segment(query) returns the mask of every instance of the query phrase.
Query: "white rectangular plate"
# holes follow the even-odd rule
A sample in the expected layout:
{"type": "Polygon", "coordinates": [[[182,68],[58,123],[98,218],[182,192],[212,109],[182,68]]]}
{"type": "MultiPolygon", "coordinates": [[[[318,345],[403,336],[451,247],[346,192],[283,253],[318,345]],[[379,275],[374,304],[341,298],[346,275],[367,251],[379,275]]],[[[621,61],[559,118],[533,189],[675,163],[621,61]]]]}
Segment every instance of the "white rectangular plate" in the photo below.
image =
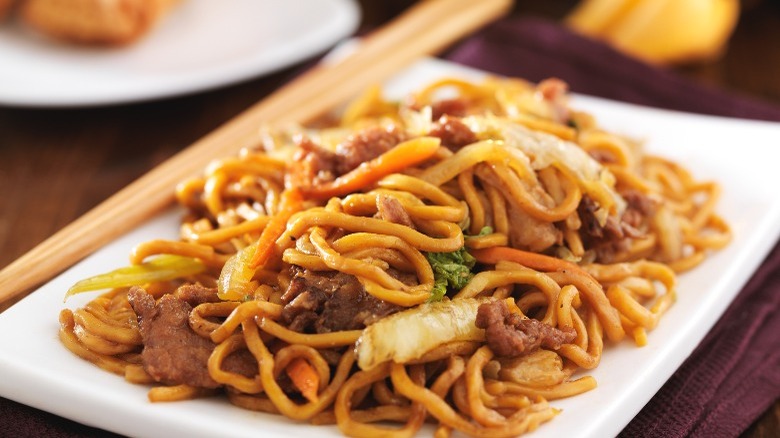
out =
{"type": "MultiPolygon", "coordinates": [[[[725,188],[718,210],[732,226],[735,238],[731,245],[709,258],[702,266],[680,277],[678,301],[649,336],[649,345],[639,349],[629,341],[607,346],[599,367],[591,373],[600,385],[593,391],[570,399],[551,402],[563,412],[533,433],[534,437],[580,436],[595,437],[616,435],[651,398],[698,344],[772,248],[780,232],[780,197],[775,193],[780,184],[780,124],[702,116],[653,109],[576,95],[572,104],[595,115],[605,128],[645,140],[648,151],[676,160],[689,168],[697,179],[717,180],[725,188]]],[[[39,289],[0,316],[0,395],[80,422],[131,436],[251,436],[282,437],[302,435],[341,436],[337,428],[298,424],[281,417],[237,409],[221,398],[154,404],[147,402],[147,386],[127,384],[122,378],[103,371],[73,355],[59,343],[57,315],[65,305],[73,309],[84,304],[91,296],[76,296],[63,305],[64,292],[79,279],[126,265],[131,246],[152,238],[177,237],[179,210],[172,210],[115,241],[39,289]]],[[[387,92],[395,95],[442,76],[453,75],[478,78],[482,73],[440,61],[427,60],[416,64],[388,83],[387,92]]]]}

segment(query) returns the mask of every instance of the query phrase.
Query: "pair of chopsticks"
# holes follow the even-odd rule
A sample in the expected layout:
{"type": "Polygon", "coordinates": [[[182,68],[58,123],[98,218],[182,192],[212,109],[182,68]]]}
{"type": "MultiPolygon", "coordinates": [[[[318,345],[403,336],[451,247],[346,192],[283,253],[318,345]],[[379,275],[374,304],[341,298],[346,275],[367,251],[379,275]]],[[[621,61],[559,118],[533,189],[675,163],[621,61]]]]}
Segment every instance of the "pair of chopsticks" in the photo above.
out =
{"type": "Polygon", "coordinates": [[[389,24],[365,38],[351,55],[337,63],[317,66],[147,173],[52,236],[0,271],[0,312],[32,288],[49,279],[104,245],[148,219],[173,202],[176,183],[196,175],[213,159],[234,154],[252,138],[263,124],[274,123],[307,122],[357,94],[361,89],[384,80],[416,59],[437,52],[506,12],[512,4],[512,0],[427,0],[419,3],[389,24]]]}

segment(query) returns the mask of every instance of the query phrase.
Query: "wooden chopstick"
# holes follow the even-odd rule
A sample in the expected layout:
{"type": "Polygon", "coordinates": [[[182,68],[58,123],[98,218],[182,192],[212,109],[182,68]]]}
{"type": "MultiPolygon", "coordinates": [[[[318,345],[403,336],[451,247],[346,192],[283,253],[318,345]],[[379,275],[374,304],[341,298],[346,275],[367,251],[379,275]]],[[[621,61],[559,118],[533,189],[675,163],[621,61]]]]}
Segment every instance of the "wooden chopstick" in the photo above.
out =
{"type": "Polygon", "coordinates": [[[235,153],[251,139],[262,124],[298,122],[305,123],[350,98],[369,85],[380,82],[421,56],[436,52],[503,14],[512,4],[512,0],[427,0],[419,3],[389,24],[365,38],[354,53],[336,64],[317,66],[153,169],[46,240],[0,271],[0,312],[34,287],[49,279],[99,248],[153,216],[172,203],[175,185],[182,180],[198,174],[213,159],[235,153]]]}

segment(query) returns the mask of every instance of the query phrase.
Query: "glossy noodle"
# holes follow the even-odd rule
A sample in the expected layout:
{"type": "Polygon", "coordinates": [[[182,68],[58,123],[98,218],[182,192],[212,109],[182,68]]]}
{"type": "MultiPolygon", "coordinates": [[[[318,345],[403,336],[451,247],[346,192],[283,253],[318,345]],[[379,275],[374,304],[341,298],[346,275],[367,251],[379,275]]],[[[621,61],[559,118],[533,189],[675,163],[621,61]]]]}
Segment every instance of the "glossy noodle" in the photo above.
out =
{"type": "Polygon", "coordinates": [[[151,385],[149,401],[161,402],[203,397],[224,397],[238,407],[277,414],[312,424],[335,424],[349,436],[412,436],[427,422],[435,425],[437,438],[459,431],[472,436],[515,436],[533,430],[557,415],[554,401],[595,389],[596,381],[586,373],[600,364],[602,350],[614,342],[652,343],[648,335],[675,300],[677,273],[694,268],[731,239],[729,227],[715,211],[720,189],[716,183],[697,181],[682,165],[647,153],[636,141],[601,129],[593,117],[568,106],[566,84],[553,78],[535,85],[521,80],[490,78],[479,84],[448,77],[395,102],[384,99],[379,89],[371,89],[348,106],[340,119],[313,127],[266,127],[258,145],[212,163],[201,177],[180,183],[176,196],[187,212],[178,241],[156,240],[139,244],[130,255],[130,266],[76,283],[67,295],[98,289],[112,289],[77,310],[62,310],[60,340],[75,354],[134,383],[151,385]]]}

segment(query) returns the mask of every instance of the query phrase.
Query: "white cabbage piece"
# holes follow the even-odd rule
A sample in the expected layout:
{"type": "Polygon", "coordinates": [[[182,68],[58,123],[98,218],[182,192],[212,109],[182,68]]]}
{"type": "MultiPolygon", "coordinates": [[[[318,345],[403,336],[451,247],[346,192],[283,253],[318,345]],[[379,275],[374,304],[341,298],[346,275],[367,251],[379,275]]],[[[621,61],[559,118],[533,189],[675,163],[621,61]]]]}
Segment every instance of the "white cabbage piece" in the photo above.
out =
{"type": "Polygon", "coordinates": [[[617,192],[614,188],[614,176],[597,161],[576,144],[547,133],[532,130],[520,124],[504,119],[492,116],[469,116],[464,119],[464,123],[481,138],[502,139],[507,146],[522,151],[529,158],[532,168],[536,170],[542,169],[552,165],[572,174],[581,182],[581,188],[595,200],[605,202],[600,193],[607,193],[613,206],[613,211],[620,214],[625,210],[626,202],[617,192]]]}
{"type": "Polygon", "coordinates": [[[484,339],[484,330],[476,327],[475,320],[479,305],[490,300],[470,298],[428,303],[386,317],[364,329],[357,343],[356,351],[359,368],[366,370],[391,360],[397,363],[404,363],[421,357],[426,353],[443,344],[458,341],[479,341],[484,339]]]}

